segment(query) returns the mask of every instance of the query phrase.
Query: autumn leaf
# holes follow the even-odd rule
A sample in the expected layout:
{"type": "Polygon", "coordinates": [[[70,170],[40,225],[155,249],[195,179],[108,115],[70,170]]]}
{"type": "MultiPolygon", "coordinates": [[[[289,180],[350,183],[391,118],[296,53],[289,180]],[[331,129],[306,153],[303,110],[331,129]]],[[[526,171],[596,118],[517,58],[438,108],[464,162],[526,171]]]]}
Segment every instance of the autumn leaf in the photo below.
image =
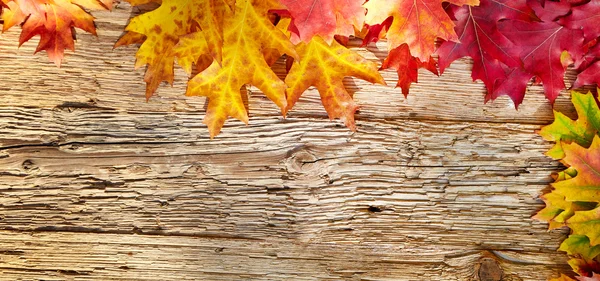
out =
{"type": "Polygon", "coordinates": [[[558,20],[558,24],[559,23],[564,26],[574,30],[582,30],[584,36],[586,40],[590,41],[595,39],[600,36],[600,24],[597,23],[600,21],[600,1],[592,0],[585,4],[581,5],[571,8],[571,13],[568,15],[558,20]]]}
{"type": "Polygon", "coordinates": [[[542,128],[539,133],[546,140],[556,142],[553,148],[546,154],[555,159],[561,159],[565,156],[562,148],[562,144],[575,142],[581,146],[588,147],[591,143],[593,138],[600,130],[600,111],[592,93],[584,94],[574,91],[571,94],[572,101],[578,116],[578,120],[573,120],[558,111],[554,111],[554,122],[551,124],[542,128]]]}
{"type": "Polygon", "coordinates": [[[546,204],[545,208],[538,212],[533,218],[539,220],[548,222],[550,230],[561,227],[566,225],[566,220],[574,215],[574,207],[573,202],[566,201],[565,196],[553,191],[542,196],[542,199],[546,204]]]}
{"type": "Polygon", "coordinates": [[[22,30],[19,40],[19,46],[38,34],[41,38],[36,49],[36,53],[43,50],[47,53],[49,59],[59,67],[64,56],[64,49],[74,50],[74,35],[72,28],[77,27],[96,36],[96,30],[94,24],[94,18],[82,8],[93,10],[110,9],[112,5],[112,0],[14,0],[12,1],[2,1],[9,9],[2,9],[3,28],[3,32],[7,30],[15,25],[23,23],[22,30]]]}
{"type": "Polygon", "coordinates": [[[560,113],[555,111],[555,121],[551,124],[542,128],[539,133],[544,139],[557,142],[547,154],[560,161],[569,168],[553,176],[556,180],[552,185],[553,191],[541,196],[547,206],[536,214],[534,218],[550,222],[550,229],[565,225],[571,228],[571,234],[561,245],[559,250],[567,252],[571,258],[569,263],[575,272],[579,274],[576,280],[593,280],[594,274],[600,272],[600,264],[597,260],[600,254],[600,139],[598,135],[600,126],[600,111],[592,93],[584,94],[573,91],[571,95],[573,103],[578,115],[577,119],[573,120],[560,113]]]}
{"type": "Polygon", "coordinates": [[[600,272],[600,263],[595,260],[588,260],[576,258],[568,260],[568,264],[573,268],[573,271],[580,275],[576,277],[579,281],[583,280],[590,281],[600,281],[595,279],[581,279],[584,278],[592,278],[594,275],[596,279],[599,275],[595,274],[600,272]]]}
{"type": "Polygon", "coordinates": [[[230,116],[247,123],[248,115],[244,106],[240,89],[246,84],[251,84],[259,88],[270,99],[284,111],[286,107],[285,91],[286,86],[271,69],[265,60],[264,53],[274,49],[298,59],[296,51],[286,35],[272,24],[267,15],[269,10],[281,8],[276,2],[264,1],[237,0],[232,15],[225,16],[223,23],[224,38],[223,49],[223,59],[221,65],[215,60],[209,67],[189,81],[186,95],[193,96],[197,95],[208,97],[209,102],[204,123],[207,124],[212,138],[219,133],[226,119],[230,116]]]}
{"type": "Polygon", "coordinates": [[[179,42],[174,46],[173,53],[177,60],[178,63],[190,76],[193,72],[193,65],[196,65],[196,70],[200,72],[202,71],[212,64],[213,58],[209,55],[210,51],[203,32],[198,31],[186,35],[179,38],[179,42]]]}
{"type": "Polygon", "coordinates": [[[308,44],[303,42],[296,46],[300,58],[300,62],[295,62],[285,80],[288,86],[287,93],[287,106],[284,113],[290,110],[299,99],[302,93],[311,86],[315,86],[321,95],[321,100],[328,114],[330,119],[339,118],[344,122],[348,128],[355,130],[354,114],[358,107],[344,87],[342,79],[350,75],[373,83],[386,84],[377,70],[377,65],[373,62],[368,61],[355,52],[348,49],[335,41],[330,44],[326,43],[322,38],[315,36],[308,44]]]}
{"type": "MultiPolygon", "coordinates": [[[[528,21],[537,21],[538,19],[533,10],[527,4],[525,0],[482,0],[478,7],[465,6],[460,7],[454,6],[446,10],[455,18],[455,30],[458,35],[459,42],[451,41],[445,41],[436,52],[439,56],[438,62],[441,74],[453,61],[466,56],[473,58],[472,79],[483,81],[488,91],[486,101],[497,98],[496,85],[507,79],[507,69],[520,67],[521,63],[515,44],[511,41],[498,30],[498,24],[500,20],[508,19],[528,21]]],[[[516,105],[520,104],[522,100],[522,95],[511,96],[516,105]]]]}
{"type": "Polygon", "coordinates": [[[405,97],[409,94],[410,85],[418,80],[418,71],[420,68],[424,68],[437,75],[438,75],[435,60],[431,57],[425,62],[421,62],[419,59],[412,56],[407,45],[405,44],[390,51],[387,57],[382,64],[381,69],[386,69],[391,68],[395,69],[398,75],[398,81],[396,87],[400,87],[405,97]]]}
{"type": "MultiPolygon", "coordinates": [[[[197,32],[195,40],[205,40],[196,44],[203,46],[203,51],[210,55],[219,62],[222,55],[221,51],[223,43],[221,22],[227,12],[231,13],[229,4],[223,0],[191,0],[187,1],[177,0],[164,0],[157,9],[138,16],[132,19],[126,29],[127,33],[115,44],[118,46],[143,41],[136,55],[136,68],[148,65],[144,79],[147,83],[146,98],[149,99],[157,89],[162,81],[166,81],[172,84],[174,77],[174,64],[176,53],[174,49],[180,38],[193,32],[197,32]]],[[[190,65],[183,65],[187,69],[190,65]]]]}
{"type": "Polygon", "coordinates": [[[587,260],[591,260],[600,255],[600,245],[598,245],[591,247],[589,238],[584,235],[571,235],[563,241],[559,249],[560,251],[564,251],[573,256],[578,256],[587,260]]]}
{"type": "Polygon", "coordinates": [[[297,43],[301,41],[308,42],[316,35],[321,36],[327,43],[331,43],[335,35],[350,36],[355,34],[355,29],[361,30],[364,23],[365,13],[365,9],[362,5],[364,1],[356,0],[343,1],[337,0],[280,0],[287,7],[292,19],[292,30],[297,32],[292,38],[292,42],[297,43]]]}
{"type": "Polygon", "coordinates": [[[459,41],[454,29],[454,24],[443,8],[441,0],[396,0],[392,1],[384,0],[371,0],[363,5],[368,11],[364,22],[369,25],[374,25],[383,23],[389,17],[393,17],[393,21],[387,33],[388,45],[388,49],[391,50],[396,48],[403,44],[407,44],[412,55],[422,61],[427,61],[433,53],[435,49],[435,40],[439,38],[449,41],[459,41]]]}
{"type": "Polygon", "coordinates": [[[503,88],[502,93],[512,96],[521,97],[525,94],[522,87],[517,87],[520,92],[514,92],[515,85],[524,85],[534,76],[540,79],[544,87],[546,97],[552,102],[556,99],[560,93],[565,87],[564,78],[566,67],[570,64],[569,60],[565,60],[563,51],[567,51],[571,58],[576,59],[580,59],[583,55],[583,37],[580,31],[569,30],[552,21],[548,22],[529,22],[514,20],[507,20],[499,23],[499,30],[515,44],[520,58],[523,63],[523,67],[524,71],[513,71],[504,82],[507,87],[503,88]]]}

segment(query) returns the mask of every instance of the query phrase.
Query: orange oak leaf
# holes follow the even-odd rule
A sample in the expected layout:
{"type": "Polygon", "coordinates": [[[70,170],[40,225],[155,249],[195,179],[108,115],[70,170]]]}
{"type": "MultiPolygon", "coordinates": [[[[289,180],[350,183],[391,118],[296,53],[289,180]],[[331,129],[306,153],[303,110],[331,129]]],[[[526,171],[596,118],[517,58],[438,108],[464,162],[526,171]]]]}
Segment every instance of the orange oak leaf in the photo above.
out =
{"type": "Polygon", "coordinates": [[[396,70],[398,75],[398,81],[396,87],[400,87],[405,98],[409,93],[410,85],[418,80],[418,71],[420,68],[424,68],[437,75],[438,74],[435,61],[431,56],[428,61],[422,63],[419,59],[412,56],[407,45],[405,44],[390,51],[388,56],[384,61],[380,69],[385,69],[392,68],[396,70]]]}
{"type": "Polygon", "coordinates": [[[138,16],[132,19],[126,28],[127,33],[114,45],[118,46],[143,42],[136,54],[136,68],[146,65],[148,66],[144,78],[147,84],[146,93],[146,98],[149,99],[157,89],[162,81],[166,81],[172,84],[174,77],[174,64],[176,53],[174,49],[181,37],[194,32],[202,33],[195,37],[198,40],[203,40],[206,47],[202,50],[220,62],[222,56],[221,52],[223,43],[222,34],[222,25],[221,21],[225,18],[224,14],[230,12],[230,3],[224,0],[192,0],[188,1],[172,0],[164,0],[157,9],[138,16]]]}
{"type": "MultiPolygon", "coordinates": [[[[451,19],[442,7],[442,1],[438,0],[371,0],[364,4],[368,11],[364,22],[369,25],[374,25],[383,23],[389,17],[393,17],[393,21],[387,33],[388,43],[388,49],[392,50],[406,43],[409,47],[411,54],[422,61],[427,61],[433,53],[435,49],[435,42],[438,37],[447,41],[458,41],[457,35],[454,30],[454,24],[451,19]]],[[[455,3],[465,3],[465,1],[452,1],[455,3]]],[[[468,1],[467,3],[474,3],[478,1],[468,1]]]]}
{"type": "Polygon", "coordinates": [[[289,29],[298,33],[291,37],[294,43],[299,43],[299,41],[309,42],[313,36],[318,35],[322,37],[326,42],[331,43],[335,35],[349,36],[354,35],[356,29],[360,30],[363,27],[365,15],[365,8],[361,7],[364,1],[356,0],[280,0],[287,7],[292,19],[292,27],[289,29]]]}
{"type": "Polygon", "coordinates": [[[76,27],[93,34],[96,35],[96,30],[94,24],[94,18],[82,8],[93,10],[105,9],[108,10],[112,5],[112,0],[15,0],[4,2],[8,9],[2,9],[2,19],[4,20],[3,31],[5,31],[17,24],[23,23],[22,30],[19,40],[19,45],[21,45],[37,35],[41,37],[35,52],[45,50],[50,60],[59,67],[64,56],[64,49],[74,50],[74,34],[71,28],[76,27]]]}
{"type": "Polygon", "coordinates": [[[354,101],[343,85],[343,78],[349,76],[357,77],[373,83],[386,84],[377,70],[377,65],[373,62],[368,61],[355,52],[348,49],[334,40],[330,45],[318,36],[314,36],[308,44],[303,42],[295,47],[300,57],[300,61],[294,63],[285,80],[288,86],[287,93],[287,104],[284,114],[291,109],[299,99],[303,92],[311,86],[315,86],[320,93],[321,99],[330,119],[339,118],[345,123],[348,128],[355,130],[354,113],[359,107],[354,101]]]}
{"type": "Polygon", "coordinates": [[[268,11],[282,7],[275,1],[265,1],[237,0],[233,13],[225,16],[223,23],[224,39],[222,64],[215,61],[206,69],[189,81],[186,96],[208,96],[208,104],[206,116],[204,122],[208,127],[211,137],[213,137],[219,133],[226,119],[230,116],[247,123],[248,115],[244,105],[240,89],[247,84],[251,84],[257,87],[270,99],[284,111],[286,105],[285,92],[286,86],[270,68],[265,59],[265,53],[270,52],[274,49],[298,59],[298,55],[288,37],[268,19],[268,11]]]}

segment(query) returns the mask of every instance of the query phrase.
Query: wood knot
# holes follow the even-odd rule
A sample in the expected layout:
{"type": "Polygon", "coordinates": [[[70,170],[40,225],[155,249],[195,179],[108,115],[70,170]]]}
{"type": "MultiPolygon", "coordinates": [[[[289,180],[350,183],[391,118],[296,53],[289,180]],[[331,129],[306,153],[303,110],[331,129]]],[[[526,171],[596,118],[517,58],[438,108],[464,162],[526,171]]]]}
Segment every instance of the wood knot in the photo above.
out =
{"type": "Polygon", "coordinates": [[[36,167],[33,161],[29,159],[26,159],[22,164],[22,166],[25,171],[29,171],[35,169],[33,168],[37,168],[36,167]]]}
{"type": "Polygon", "coordinates": [[[320,163],[318,158],[312,153],[303,146],[303,147],[294,151],[289,155],[287,163],[287,170],[290,172],[304,174],[319,174],[323,167],[323,163],[320,163]]]}
{"type": "Polygon", "coordinates": [[[483,257],[477,265],[478,269],[476,269],[477,275],[479,281],[501,281],[503,277],[503,270],[495,259],[487,257],[483,257]]]}

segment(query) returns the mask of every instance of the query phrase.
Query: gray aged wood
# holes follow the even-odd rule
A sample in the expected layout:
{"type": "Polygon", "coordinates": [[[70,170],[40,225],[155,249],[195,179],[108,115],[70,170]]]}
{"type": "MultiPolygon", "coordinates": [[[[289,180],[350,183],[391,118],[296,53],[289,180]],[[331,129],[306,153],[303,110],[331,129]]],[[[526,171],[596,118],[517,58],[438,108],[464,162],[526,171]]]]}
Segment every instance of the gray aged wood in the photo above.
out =
{"type": "MultiPolygon", "coordinates": [[[[221,135],[211,141],[203,123],[205,98],[184,97],[186,76],[178,67],[175,86],[163,86],[149,102],[144,100],[143,70],[133,70],[135,47],[111,49],[131,14],[131,7],[121,2],[113,12],[96,12],[99,37],[78,33],[77,53],[68,54],[61,69],[48,62],[44,54],[32,55],[36,42],[29,42],[17,50],[18,27],[2,35],[0,50],[0,202],[0,280],[480,280],[543,280],[569,270],[563,254],[555,251],[565,231],[546,232],[546,225],[529,218],[544,205],[538,197],[551,180],[550,174],[561,166],[542,154],[551,146],[534,132],[552,121],[552,111],[539,86],[532,86],[518,112],[507,98],[483,105],[483,84],[471,82],[469,60],[456,61],[440,78],[422,71],[419,84],[414,85],[407,100],[400,94],[400,90],[349,79],[345,82],[363,108],[357,116],[358,132],[349,132],[339,120],[329,121],[315,91],[309,90],[285,120],[275,106],[254,88],[249,96],[250,126],[229,119],[221,135]]],[[[385,56],[383,44],[361,51],[370,59],[385,56]]],[[[574,116],[566,91],[555,107],[574,116]]],[[[394,72],[382,72],[391,87],[396,81],[394,72]]]]}

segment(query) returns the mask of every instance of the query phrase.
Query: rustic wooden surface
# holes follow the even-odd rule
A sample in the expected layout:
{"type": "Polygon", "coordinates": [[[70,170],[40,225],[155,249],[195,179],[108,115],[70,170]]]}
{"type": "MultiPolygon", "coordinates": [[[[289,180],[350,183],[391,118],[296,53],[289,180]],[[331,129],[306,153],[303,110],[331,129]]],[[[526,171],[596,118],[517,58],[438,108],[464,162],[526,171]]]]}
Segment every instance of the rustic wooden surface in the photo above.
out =
{"type": "MultiPolygon", "coordinates": [[[[133,70],[135,47],[111,49],[132,13],[130,5],[120,2],[113,12],[96,12],[99,37],[78,32],[77,52],[68,54],[61,69],[48,62],[44,54],[32,55],[36,42],[29,42],[17,50],[18,27],[2,35],[0,52],[0,280],[543,280],[569,270],[563,254],[555,251],[565,231],[546,232],[546,225],[529,218],[544,205],[538,197],[551,180],[549,175],[561,165],[542,154],[551,146],[534,132],[552,121],[552,112],[539,87],[532,87],[518,112],[507,98],[483,105],[483,84],[471,82],[469,60],[458,61],[441,78],[424,72],[406,100],[399,90],[348,78],[347,84],[363,107],[357,117],[358,132],[352,133],[338,121],[329,121],[314,89],[307,93],[285,120],[263,95],[254,89],[249,96],[250,126],[229,119],[221,135],[211,141],[203,123],[205,98],[185,97],[185,74],[177,68],[178,79],[173,87],[165,86],[147,103],[144,98],[143,70],[133,70]]],[[[383,44],[361,51],[372,60],[384,56],[383,44]]],[[[566,91],[555,106],[573,115],[566,91]]],[[[395,84],[395,73],[382,72],[390,86],[395,84]]]]}

